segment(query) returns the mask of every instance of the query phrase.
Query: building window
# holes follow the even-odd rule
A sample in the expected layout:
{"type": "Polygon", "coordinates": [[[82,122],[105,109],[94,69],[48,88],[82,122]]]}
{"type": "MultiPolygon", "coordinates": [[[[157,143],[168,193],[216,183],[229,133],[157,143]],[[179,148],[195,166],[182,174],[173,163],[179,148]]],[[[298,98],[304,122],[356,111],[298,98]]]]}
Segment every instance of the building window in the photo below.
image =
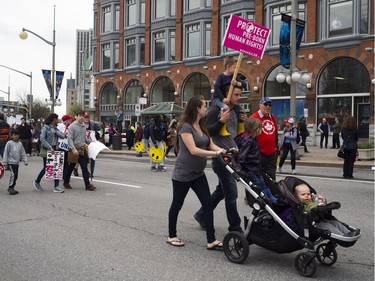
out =
{"type": "Polygon", "coordinates": [[[200,95],[204,97],[206,101],[207,100],[211,100],[211,87],[209,79],[203,74],[199,73],[195,73],[197,74],[192,74],[187,80],[184,86],[183,93],[183,100],[186,102],[192,97],[196,95],[200,95]]]}
{"type": "Polygon", "coordinates": [[[174,102],[175,98],[174,94],[175,90],[175,88],[172,81],[167,77],[160,77],[155,83],[155,84],[152,90],[152,103],[169,102],[174,102]]]}
{"type": "Polygon", "coordinates": [[[190,24],[185,26],[185,39],[186,37],[185,44],[185,58],[192,58],[202,56],[209,56],[211,53],[211,47],[212,43],[211,38],[211,30],[212,30],[210,21],[206,23],[204,22],[197,22],[199,23],[190,24]]]}
{"type": "Polygon", "coordinates": [[[130,38],[132,39],[127,39],[125,45],[126,43],[126,65],[127,67],[136,65],[136,39],[134,38],[130,38]]]}
{"type": "Polygon", "coordinates": [[[185,11],[198,10],[196,9],[205,8],[210,8],[212,5],[212,1],[210,0],[185,0],[185,11]]]}
{"type": "Polygon", "coordinates": [[[143,97],[144,93],[144,89],[140,82],[137,80],[133,80],[126,89],[125,96],[125,104],[137,104],[138,102],[139,97],[143,97]]]}
{"type": "Polygon", "coordinates": [[[322,39],[359,34],[368,34],[370,29],[369,23],[370,21],[370,4],[369,0],[320,0],[318,4],[320,8],[318,13],[319,33],[319,38],[322,39]]]}
{"type": "MultiPolygon", "coordinates": [[[[221,42],[223,41],[225,34],[227,28],[229,23],[230,17],[232,15],[223,15],[222,18],[222,24],[221,29],[222,27],[221,38],[221,42]]],[[[254,13],[252,12],[248,12],[244,11],[236,14],[234,14],[238,16],[246,19],[250,21],[254,22],[254,13]]],[[[230,49],[224,46],[222,46],[222,51],[223,53],[232,52],[235,50],[231,49],[230,49]]]]}
{"type": "Polygon", "coordinates": [[[143,37],[131,37],[133,38],[129,38],[125,39],[125,64],[123,64],[127,67],[133,67],[139,65],[144,65],[145,55],[145,38],[143,37]]]}
{"type": "Polygon", "coordinates": [[[115,5],[115,31],[119,31],[119,29],[120,23],[119,25],[120,19],[120,5],[115,5]]]}
{"type": "Polygon", "coordinates": [[[165,31],[161,32],[154,33],[154,62],[161,62],[165,61],[165,55],[166,49],[165,44],[166,46],[165,35],[165,31]]]}
{"type": "Polygon", "coordinates": [[[163,18],[167,16],[167,0],[154,0],[154,8],[155,12],[154,17],[156,19],[163,18]]]}
{"type": "MultiPolygon", "coordinates": [[[[285,14],[291,16],[291,5],[290,4],[286,5],[272,6],[270,9],[271,14],[270,16],[270,20],[271,34],[269,42],[271,46],[279,45],[280,30],[281,22],[281,14],[285,14]]],[[[306,19],[306,4],[302,3],[298,4],[298,18],[301,20],[305,21],[306,19]]],[[[305,33],[304,33],[302,38],[302,42],[305,42],[305,33]]]]}
{"type": "Polygon", "coordinates": [[[106,70],[111,68],[111,64],[110,63],[111,59],[110,44],[108,43],[102,45],[102,54],[101,58],[102,62],[102,66],[101,68],[102,70],[106,70]]]}
{"type": "Polygon", "coordinates": [[[126,25],[127,27],[132,26],[136,24],[137,12],[136,0],[127,0],[126,3],[126,25]]]}
{"type": "Polygon", "coordinates": [[[111,23],[112,19],[111,12],[111,6],[105,6],[107,7],[103,7],[102,11],[103,17],[103,21],[102,19],[103,24],[102,27],[102,31],[103,33],[110,32],[111,30],[111,23]]]}
{"type": "Polygon", "coordinates": [[[115,59],[114,64],[115,68],[114,66],[115,69],[119,69],[119,43],[115,43],[114,46],[114,59],[115,59]]]}
{"type": "Polygon", "coordinates": [[[142,0],[141,3],[141,13],[140,22],[141,24],[145,24],[145,8],[146,10],[145,6],[146,8],[145,0],[142,0]]]}
{"type": "Polygon", "coordinates": [[[169,61],[174,61],[175,59],[175,30],[168,30],[164,31],[160,31],[153,34],[153,43],[154,49],[153,56],[153,60],[155,63],[169,61]]]}

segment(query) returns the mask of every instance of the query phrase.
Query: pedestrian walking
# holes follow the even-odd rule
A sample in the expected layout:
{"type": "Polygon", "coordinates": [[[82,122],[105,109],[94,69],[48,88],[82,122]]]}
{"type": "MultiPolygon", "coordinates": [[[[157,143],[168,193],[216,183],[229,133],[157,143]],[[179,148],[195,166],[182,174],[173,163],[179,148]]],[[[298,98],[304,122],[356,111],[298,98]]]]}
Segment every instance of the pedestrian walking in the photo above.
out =
{"type": "Polygon", "coordinates": [[[193,96],[188,102],[178,130],[178,140],[176,145],[179,147],[179,152],[172,175],[173,193],[173,198],[169,212],[169,234],[167,243],[173,246],[182,246],[185,244],[177,236],[177,218],[188,192],[190,188],[195,192],[202,206],[204,215],[202,217],[205,224],[207,243],[207,250],[222,249],[223,243],[215,239],[215,233],[212,207],[208,182],[204,171],[207,161],[207,156],[216,157],[221,153],[225,153],[227,151],[216,146],[209,136],[208,131],[204,124],[203,117],[204,119],[207,110],[204,98],[200,96],[193,96]]]}
{"type": "Polygon", "coordinates": [[[5,146],[9,139],[10,130],[10,126],[5,120],[4,114],[2,113],[0,113],[0,155],[3,159],[3,157],[5,146]]]}
{"type": "Polygon", "coordinates": [[[340,147],[340,141],[341,125],[338,117],[335,117],[335,121],[333,125],[331,126],[332,136],[332,145],[331,149],[339,149],[340,147]]]}
{"type": "Polygon", "coordinates": [[[323,148],[323,141],[325,141],[324,144],[325,148],[327,148],[328,142],[328,136],[330,131],[330,127],[328,123],[327,122],[326,118],[322,118],[322,122],[318,124],[318,130],[321,134],[320,141],[320,148],[323,148]]]}
{"type": "MultiPolygon", "coordinates": [[[[235,106],[239,104],[242,88],[235,85],[230,101],[229,110],[221,109],[217,106],[210,107],[206,116],[206,124],[213,141],[216,146],[223,148],[227,151],[232,150],[236,150],[236,144],[234,139],[238,134],[237,130],[239,122],[244,122],[247,118],[245,113],[234,110],[235,106]],[[220,134],[220,130],[224,124],[226,124],[226,128],[229,133],[224,135],[220,134]]],[[[229,225],[228,230],[231,231],[242,231],[241,224],[241,220],[237,208],[237,196],[238,198],[237,182],[231,174],[226,168],[226,165],[216,158],[212,158],[212,168],[218,178],[218,184],[215,190],[211,195],[212,208],[214,209],[224,198],[227,217],[229,225]]],[[[204,211],[202,207],[193,215],[202,228],[204,225],[204,211]]]]}
{"type": "MultiPolygon", "coordinates": [[[[135,140],[135,142],[142,142],[143,138],[143,128],[140,122],[137,122],[136,125],[136,129],[134,138],[135,140]]],[[[139,151],[137,155],[137,157],[142,157],[142,151],[139,151]]]]}
{"type": "Polygon", "coordinates": [[[294,127],[294,120],[293,118],[289,118],[285,120],[284,121],[286,126],[284,129],[284,133],[281,137],[280,144],[281,149],[280,149],[282,152],[279,165],[278,166],[277,171],[278,173],[282,173],[282,167],[286,159],[289,152],[290,152],[291,158],[291,162],[292,174],[296,174],[296,151],[298,147],[297,140],[296,142],[298,132],[296,127],[294,127]]]}
{"type": "Polygon", "coordinates": [[[26,153],[30,156],[30,150],[29,152],[31,141],[32,135],[32,131],[30,126],[26,121],[26,119],[22,117],[21,119],[21,123],[18,127],[20,136],[20,141],[24,147],[26,153]]]}
{"type": "Polygon", "coordinates": [[[81,110],[78,110],[75,115],[75,120],[69,127],[68,138],[69,148],[68,157],[69,165],[67,173],[64,179],[64,185],[65,189],[72,189],[70,182],[71,175],[75,167],[76,163],[79,163],[82,171],[85,189],[89,191],[93,191],[97,188],[92,184],[91,185],[89,178],[89,174],[87,166],[88,162],[88,145],[92,141],[86,137],[86,128],[84,122],[85,112],[81,110]]]}
{"type": "Polygon", "coordinates": [[[177,157],[177,152],[174,148],[174,147],[176,136],[177,119],[173,119],[170,124],[168,129],[167,140],[167,149],[165,155],[165,159],[168,159],[168,155],[170,151],[171,150],[172,150],[173,148],[175,157],[177,157]]]}
{"type": "Polygon", "coordinates": [[[301,137],[302,143],[301,141],[301,146],[305,147],[304,148],[304,152],[306,153],[310,153],[307,148],[306,140],[307,138],[310,134],[307,128],[307,126],[306,117],[302,117],[300,120],[300,122],[298,124],[298,129],[301,137]]]}
{"type": "Polygon", "coordinates": [[[352,179],[353,177],[354,164],[356,157],[358,146],[357,147],[358,138],[357,125],[354,116],[347,116],[344,120],[342,127],[341,135],[343,140],[343,146],[345,146],[344,151],[343,177],[348,179],[352,179]]]}
{"type": "Polygon", "coordinates": [[[26,167],[28,164],[28,159],[24,148],[22,144],[19,140],[20,138],[20,134],[18,129],[12,129],[10,132],[10,140],[6,143],[4,151],[3,164],[5,169],[10,169],[10,176],[8,188],[8,193],[11,195],[15,195],[19,193],[19,192],[15,190],[16,182],[18,178],[19,170],[19,161],[23,161],[26,167]]]}
{"type": "MultiPolygon", "coordinates": [[[[51,151],[53,155],[57,149],[57,143],[59,138],[66,138],[65,134],[60,132],[57,128],[58,115],[52,112],[46,119],[43,127],[41,131],[41,135],[40,136],[42,148],[39,156],[41,156],[43,160],[43,167],[36,179],[33,183],[34,188],[38,191],[44,191],[40,183],[45,173],[46,166],[47,162],[47,151],[51,151]]],[[[54,192],[59,193],[63,193],[64,189],[59,186],[59,180],[55,178],[54,183],[54,192]]]]}
{"type": "MultiPolygon", "coordinates": [[[[164,124],[164,116],[162,115],[156,115],[154,118],[154,122],[150,124],[149,130],[150,134],[149,140],[150,146],[150,147],[154,146],[156,148],[160,147],[160,148],[164,150],[162,140],[166,137],[167,131],[166,133],[166,128],[164,124]]],[[[165,173],[166,169],[164,165],[164,156],[161,161],[158,163],[154,162],[151,158],[150,161],[151,170],[152,172],[161,171],[165,173]],[[157,164],[159,164],[158,168],[157,164]]]]}

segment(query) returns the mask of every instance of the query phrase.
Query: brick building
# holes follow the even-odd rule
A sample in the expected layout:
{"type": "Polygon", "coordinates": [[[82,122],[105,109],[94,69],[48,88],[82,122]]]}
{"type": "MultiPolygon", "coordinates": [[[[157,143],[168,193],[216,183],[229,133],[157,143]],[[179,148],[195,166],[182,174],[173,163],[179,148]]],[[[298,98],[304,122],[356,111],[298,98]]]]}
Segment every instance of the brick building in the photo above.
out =
{"type": "MultiPolygon", "coordinates": [[[[141,109],[163,103],[173,103],[184,106],[191,96],[198,94],[203,95],[209,103],[211,99],[211,91],[216,76],[223,71],[223,58],[229,55],[238,56],[238,52],[223,47],[221,43],[231,14],[234,14],[272,29],[265,53],[261,61],[245,55],[240,68],[240,74],[249,84],[242,100],[242,106],[251,113],[257,110],[260,97],[267,96],[273,100],[272,111],[276,116],[280,124],[289,116],[290,100],[290,86],[285,78],[278,83],[276,78],[280,72],[286,76],[291,73],[280,65],[279,52],[279,37],[281,14],[291,14],[291,2],[278,0],[252,1],[224,0],[95,0],[94,7],[93,63],[95,112],[97,119],[103,121],[114,121],[114,112],[119,106],[123,107],[126,125],[147,116],[136,117],[135,110],[140,98],[146,98],[147,104],[141,105],[141,109]]],[[[308,113],[309,129],[314,132],[322,117],[327,117],[331,123],[335,116],[343,117],[347,114],[351,114],[357,118],[361,138],[374,142],[374,0],[308,0],[298,2],[298,16],[307,23],[301,45],[297,58],[297,68],[308,77],[297,82],[296,101],[296,114],[298,119],[308,113]]]]}

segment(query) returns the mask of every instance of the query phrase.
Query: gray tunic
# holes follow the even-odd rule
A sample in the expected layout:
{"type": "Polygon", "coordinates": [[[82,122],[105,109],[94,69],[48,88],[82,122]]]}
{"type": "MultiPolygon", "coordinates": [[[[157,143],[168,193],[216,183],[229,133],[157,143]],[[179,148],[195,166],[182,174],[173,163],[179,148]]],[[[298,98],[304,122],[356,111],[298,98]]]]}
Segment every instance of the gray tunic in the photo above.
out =
{"type": "Polygon", "coordinates": [[[184,143],[181,137],[181,133],[188,133],[192,134],[195,144],[199,148],[207,150],[210,140],[208,136],[204,134],[201,136],[193,127],[193,126],[187,123],[184,123],[180,131],[178,136],[179,140],[179,144],[180,150],[177,158],[176,159],[175,166],[172,175],[172,179],[178,181],[185,182],[193,180],[198,178],[204,175],[204,170],[206,166],[207,161],[206,157],[196,156],[192,155],[184,143]]]}

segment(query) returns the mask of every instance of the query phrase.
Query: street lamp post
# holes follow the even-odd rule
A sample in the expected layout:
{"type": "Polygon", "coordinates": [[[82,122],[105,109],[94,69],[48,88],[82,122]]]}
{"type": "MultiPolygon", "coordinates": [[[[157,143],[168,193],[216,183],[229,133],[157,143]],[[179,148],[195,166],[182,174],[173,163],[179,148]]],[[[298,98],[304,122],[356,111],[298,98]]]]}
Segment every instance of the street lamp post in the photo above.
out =
{"type": "MultiPolygon", "coordinates": [[[[290,67],[291,71],[294,71],[296,67],[296,23],[298,15],[296,14],[298,13],[297,4],[298,0],[291,0],[291,29],[290,33],[291,53],[290,55],[291,59],[291,63],[290,67]]],[[[290,90],[290,116],[295,118],[296,116],[296,79],[291,79],[290,90]]]]}
{"type": "Polygon", "coordinates": [[[8,95],[8,101],[7,105],[8,111],[9,113],[10,105],[10,76],[8,79],[8,90],[7,92],[2,90],[0,90],[2,92],[8,95]]]}
{"type": "Polygon", "coordinates": [[[34,35],[45,42],[47,44],[52,46],[52,68],[51,72],[52,78],[51,80],[52,84],[52,93],[50,94],[50,98],[52,102],[51,109],[52,113],[54,112],[55,98],[55,92],[56,88],[55,81],[55,49],[56,45],[55,36],[55,5],[54,7],[53,28],[53,38],[52,42],[46,39],[34,32],[25,28],[22,28],[22,33],[21,31],[19,35],[21,39],[25,40],[28,36],[27,32],[28,32],[34,35]]]}
{"type": "Polygon", "coordinates": [[[82,50],[80,51],[82,55],[81,57],[82,59],[82,71],[83,73],[82,80],[81,84],[82,83],[81,87],[82,89],[82,99],[81,97],[82,105],[82,110],[85,110],[85,83],[86,83],[85,79],[86,74],[85,70],[86,70],[85,60],[86,54],[86,50],[82,50]]]}
{"type": "MultiPolygon", "coordinates": [[[[17,72],[26,76],[30,78],[30,90],[29,94],[30,98],[28,102],[29,102],[29,112],[30,120],[32,117],[32,105],[33,101],[32,90],[32,72],[30,72],[30,74],[25,73],[21,71],[4,65],[0,65],[0,67],[6,68],[13,71],[17,72]]],[[[8,100],[8,105],[9,103],[9,99],[8,100]]],[[[9,94],[8,97],[9,98],[9,94]]],[[[10,91],[9,92],[10,94],[10,91]]]]}

